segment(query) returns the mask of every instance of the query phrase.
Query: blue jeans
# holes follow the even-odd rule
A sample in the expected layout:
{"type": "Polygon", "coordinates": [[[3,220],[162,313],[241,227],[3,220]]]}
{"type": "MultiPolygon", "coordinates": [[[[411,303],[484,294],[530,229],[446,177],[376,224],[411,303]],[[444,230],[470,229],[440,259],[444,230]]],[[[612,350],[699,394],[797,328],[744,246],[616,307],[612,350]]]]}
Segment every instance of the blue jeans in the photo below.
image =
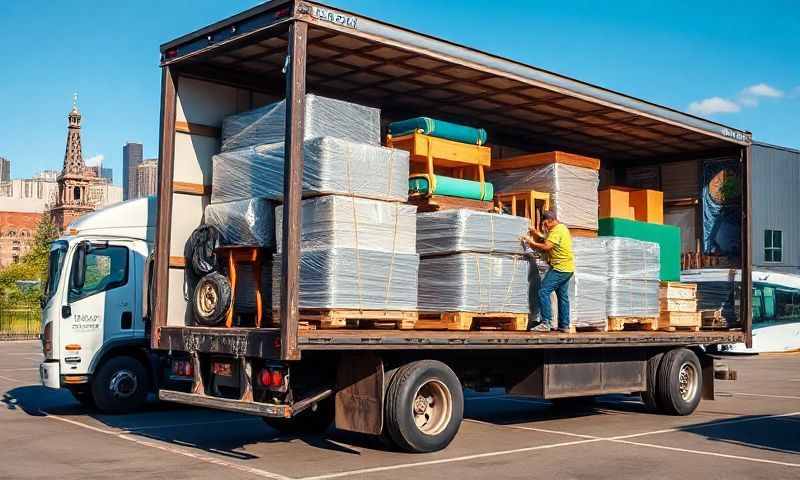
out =
{"type": "Polygon", "coordinates": [[[558,328],[567,330],[570,326],[569,313],[569,290],[570,280],[573,276],[573,272],[563,272],[557,271],[551,268],[546,274],[541,284],[538,294],[541,319],[542,323],[546,325],[550,325],[552,320],[551,293],[555,290],[558,302],[558,328]]]}

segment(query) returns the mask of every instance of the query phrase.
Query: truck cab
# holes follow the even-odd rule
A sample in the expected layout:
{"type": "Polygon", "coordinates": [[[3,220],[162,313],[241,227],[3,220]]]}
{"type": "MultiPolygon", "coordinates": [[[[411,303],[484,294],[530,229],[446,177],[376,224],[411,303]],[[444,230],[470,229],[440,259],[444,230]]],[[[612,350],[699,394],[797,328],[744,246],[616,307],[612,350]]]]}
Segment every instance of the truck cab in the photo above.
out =
{"type": "Polygon", "coordinates": [[[156,204],[155,196],[120,203],[84,216],[69,225],[63,236],[52,242],[49,255],[47,278],[42,299],[42,340],[45,359],[40,367],[42,385],[52,388],[67,388],[82,403],[109,413],[122,413],[141,406],[156,383],[157,361],[149,354],[143,293],[148,260],[153,247],[156,204]]]}

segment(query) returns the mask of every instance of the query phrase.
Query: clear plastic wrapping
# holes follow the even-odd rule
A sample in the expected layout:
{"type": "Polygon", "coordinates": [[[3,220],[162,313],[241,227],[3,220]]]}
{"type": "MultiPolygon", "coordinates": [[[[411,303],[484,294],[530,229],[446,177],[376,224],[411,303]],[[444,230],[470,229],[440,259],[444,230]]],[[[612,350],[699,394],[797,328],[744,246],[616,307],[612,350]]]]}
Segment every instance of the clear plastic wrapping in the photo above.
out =
{"type": "MultiPolygon", "coordinates": [[[[252,266],[247,264],[240,264],[237,268],[237,286],[235,292],[235,315],[242,314],[252,314],[256,313],[256,287],[254,271],[252,266]]],[[[262,319],[266,319],[269,314],[269,307],[272,296],[272,259],[262,261],[261,270],[262,315],[262,319]]]]}
{"type": "Polygon", "coordinates": [[[271,248],[275,247],[274,214],[274,202],[263,198],[253,198],[245,200],[210,204],[205,208],[204,223],[217,227],[223,235],[225,244],[230,245],[238,245],[257,246],[265,248],[271,248]]]}
{"type": "Polygon", "coordinates": [[[579,328],[584,327],[602,328],[606,325],[607,315],[608,266],[607,241],[605,237],[593,238],[585,238],[577,237],[572,239],[573,251],[575,258],[575,271],[570,287],[570,320],[572,325],[579,328]]]}
{"type": "Polygon", "coordinates": [[[598,229],[598,197],[599,173],[591,169],[558,163],[544,165],[526,168],[490,171],[487,175],[487,180],[493,183],[497,193],[533,190],[550,193],[551,197],[551,206],[560,221],[571,228],[598,229]]]}
{"type": "MultiPolygon", "coordinates": [[[[402,150],[370,145],[329,137],[309,139],[304,142],[303,196],[323,194],[346,194],[379,199],[406,202],[408,195],[409,153],[402,150]]],[[[260,197],[281,201],[283,195],[284,173],[284,144],[280,142],[253,146],[221,153],[213,157],[213,178],[211,199],[214,203],[260,197]]]]}
{"type": "MultiPolygon", "coordinates": [[[[414,310],[417,308],[419,256],[415,254],[398,254],[387,252],[341,248],[302,251],[299,264],[299,308],[340,309],[414,310]]],[[[280,281],[281,277],[280,256],[275,255],[273,271],[273,305],[279,305],[280,297],[280,281]]]]}
{"type": "MultiPolygon", "coordinates": [[[[320,137],[333,137],[376,146],[380,145],[380,110],[339,100],[308,94],[306,98],[306,108],[304,126],[304,139],[310,139],[320,137]]],[[[286,106],[285,99],[247,112],[225,117],[222,126],[222,152],[228,151],[256,145],[283,142],[285,138],[285,124],[286,106]]]]}
{"type": "MultiPolygon", "coordinates": [[[[343,248],[412,254],[416,254],[416,207],[396,202],[388,202],[348,196],[329,195],[302,200],[301,250],[343,248]]],[[[275,211],[275,229],[277,236],[277,249],[282,250],[282,232],[283,206],[278,206],[275,211]]]]}
{"type": "Polygon", "coordinates": [[[455,311],[517,313],[529,313],[529,261],[525,256],[476,253],[458,253],[456,254],[421,258],[419,270],[419,310],[424,311],[455,311]]]}
{"type": "Polygon", "coordinates": [[[639,316],[654,317],[659,315],[660,259],[660,249],[659,244],[621,237],[604,237],[607,243],[608,259],[608,273],[609,281],[607,307],[608,316],[639,316]]]}
{"type": "Polygon", "coordinates": [[[417,253],[423,256],[459,252],[470,252],[521,254],[526,253],[520,239],[528,232],[529,220],[525,218],[464,209],[451,210],[417,214],[417,253]]]}

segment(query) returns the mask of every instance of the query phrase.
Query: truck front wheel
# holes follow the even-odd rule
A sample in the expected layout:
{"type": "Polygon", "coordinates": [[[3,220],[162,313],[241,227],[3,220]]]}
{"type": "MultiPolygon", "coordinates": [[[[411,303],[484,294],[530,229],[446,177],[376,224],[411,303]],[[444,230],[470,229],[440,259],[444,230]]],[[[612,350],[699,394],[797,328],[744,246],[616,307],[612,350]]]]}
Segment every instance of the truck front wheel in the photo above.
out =
{"type": "Polygon", "coordinates": [[[149,388],[150,379],[146,369],[137,359],[129,356],[119,356],[109,360],[100,367],[93,378],[91,392],[97,408],[104,413],[118,414],[127,413],[141,408],[145,402],[149,388]]]}
{"type": "Polygon", "coordinates": [[[395,444],[401,449],[409,452],[420,453],[436,451],[445,448],[457,434],[463,417],[464,404],[462,387],[458,378],[452,370],[442,362],[430,360],[422,360],[405,365],[397,371],[387,389],[385,401],[384,427],[395,444]]]}
{"type": "Polygon", "coordinates": [[[694,412],[700,402],[702,393],[702,370],[699,360],[693,351],[683,348],[678,348],[665,353],[658,368],[658,381],[656,390],[658,397],[658,405],[663,413],[673,415],[688,415],[694,412]]]}

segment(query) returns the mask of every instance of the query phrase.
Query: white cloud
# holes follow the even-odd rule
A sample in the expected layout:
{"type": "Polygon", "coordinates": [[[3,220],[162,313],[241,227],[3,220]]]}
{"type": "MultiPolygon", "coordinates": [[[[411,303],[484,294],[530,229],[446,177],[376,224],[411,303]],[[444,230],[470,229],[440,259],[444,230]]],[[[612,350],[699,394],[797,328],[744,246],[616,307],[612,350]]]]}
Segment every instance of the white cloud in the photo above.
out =
{"type": "MultiPolygon", "coordinates": [[[[741,111],[742,107],[751,108],[757,107],[763,98],[778,99],[785,97],[785,93],[781,90],[764,83],[759,83],[744,88],[735,99],[724,98],[716,96],[693,102],[688,107],[689,112],[698,115],[712,115],[720,113],[735,113],[741,111]]],[[[790,92],[789,97],[800,96],[800,85],[790,92]]]]}
{"type": "Polygon", "coordinates": [[[741,93],[746,96],[761,97],[780,98],[784,96],[784,92],[765,83],[758,83],[760,84],[753,85],[746,88],[741,93]]]}
{"type": "Polygon", "coordinates": [[[84,163],[88,166],[94,166],[101,165],[104,159],[104,155],[102,154],[98,154],[85,159],[84,163]]]}
{"type": "Polygon", "coordinates": [[[690,113],[698,115],[712,115],[718,113],[734,113],[740,111],[741,109],[740,105],[733,101],[719,97],[712,97],[693,102],[689,105],[688,109],[690,113]]]}

